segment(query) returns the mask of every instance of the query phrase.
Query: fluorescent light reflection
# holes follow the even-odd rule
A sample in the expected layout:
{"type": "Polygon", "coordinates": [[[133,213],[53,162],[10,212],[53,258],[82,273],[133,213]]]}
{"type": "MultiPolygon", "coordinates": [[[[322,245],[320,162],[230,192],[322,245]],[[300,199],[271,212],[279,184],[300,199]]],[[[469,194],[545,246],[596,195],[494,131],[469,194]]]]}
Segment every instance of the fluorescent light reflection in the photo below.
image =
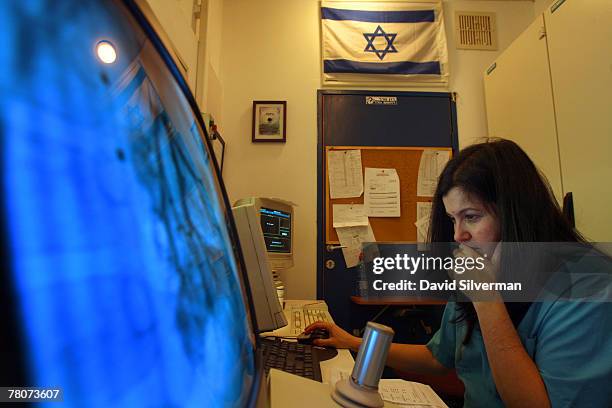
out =
{"type": "Polygon", "coordinates": [[[115,48],[111,42],[105,41],[100,41],[96,47],[96,52],[98,57],[103,63],[110,64],[116,61],[117,56],[115,48]]]}

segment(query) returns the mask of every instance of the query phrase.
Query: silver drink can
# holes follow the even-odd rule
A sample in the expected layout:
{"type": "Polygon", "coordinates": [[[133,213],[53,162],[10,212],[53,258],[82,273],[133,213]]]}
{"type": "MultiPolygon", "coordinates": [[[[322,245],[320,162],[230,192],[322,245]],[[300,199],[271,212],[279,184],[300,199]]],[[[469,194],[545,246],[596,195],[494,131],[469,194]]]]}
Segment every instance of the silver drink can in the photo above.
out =
{"type": "Polygon", "coordinates": [[[354,383],[359,386],[374,389],[378,389],[378,384],[385,366],[388,352],[390,346],[394,335],[394,330],[387,326],[372,322],[368,322],[365,331],[362,343],[359,349],[351,376],[354,383]]]}

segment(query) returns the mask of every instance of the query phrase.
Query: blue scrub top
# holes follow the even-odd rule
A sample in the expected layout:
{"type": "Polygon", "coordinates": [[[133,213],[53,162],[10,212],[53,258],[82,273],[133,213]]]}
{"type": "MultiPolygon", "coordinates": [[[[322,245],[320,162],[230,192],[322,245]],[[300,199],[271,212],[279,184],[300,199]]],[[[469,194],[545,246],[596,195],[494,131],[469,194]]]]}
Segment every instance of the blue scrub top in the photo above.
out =
{"type": "MultiPolygon", "coordinates": [[[[612,306],[608,292],[601,301],[558,300],[533,303],[518,326],[517,331],[525,350],[535,363],[545,384],[552,407],[612,407],[612,306]]],[[[476,327],[467,346],[462,344],[467,328],[466,321],[453,323],[458,313],[454,302],[449,302],[446,307],[440,328],[427,345],[435,358],[444,366],[456,369],[458,375],[465,385],[464,407],[504,407],[503,403],[496,389],[480,330],[476,327]]]]}

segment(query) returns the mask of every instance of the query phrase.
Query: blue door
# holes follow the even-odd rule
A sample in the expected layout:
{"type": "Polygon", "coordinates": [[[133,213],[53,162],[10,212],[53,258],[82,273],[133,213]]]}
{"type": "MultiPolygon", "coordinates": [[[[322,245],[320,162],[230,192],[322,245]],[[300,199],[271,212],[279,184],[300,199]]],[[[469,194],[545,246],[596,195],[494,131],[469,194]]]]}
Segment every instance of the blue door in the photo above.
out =
{"type": "Polygon", "coordinates": [[[325,245],[326,210],[325,149],[329,146],[375,146],[398,147],[452,147],[455,152],[458,147],[456,108],[453,94],[449,93],[359,91],[320,91],[318,93],[318,143],[317,266],[317,298],[325,300],[336,323],[345,329],[351,331],[356,322],[363,321],[356,315],[363,311],[351,304],[350,297],[356,294],[357,267],[347,269],[340,249],[325,245]]]}

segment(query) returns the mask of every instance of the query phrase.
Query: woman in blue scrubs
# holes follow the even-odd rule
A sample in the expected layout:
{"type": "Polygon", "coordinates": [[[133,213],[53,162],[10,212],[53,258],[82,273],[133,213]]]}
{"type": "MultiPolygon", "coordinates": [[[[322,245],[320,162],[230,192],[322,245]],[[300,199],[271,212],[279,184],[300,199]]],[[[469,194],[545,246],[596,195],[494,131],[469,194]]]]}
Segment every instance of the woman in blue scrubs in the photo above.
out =
{"type": "MultiPolygon", "coordinates": [[[[610,300],[609,261],[605,256],[564,263],[566,269],[602,271],[594,281],[603,297],[587,301],[570,297],[562,290],[553,291],[545,300],[531,303],[506,303],[500,294],[494,292],[484,301],[475,293],[466,293],[468,302],[448,302],[438,331],[426,345],[392,344],[386,364],[396,369],[432,374],[443,374],[454,368],[465,386],[464,407],[612,407],[612,304],[610,300]]],[[[500,242],[559,242],[581,244],[584,240],[562,214],[547,183],[522,149],[513,142],[504,139],[469,146],[449,162],[441,174],[433,202],[430,236],[432,242],[458,242],[460,247],[453,253],[457,257],[487,257],[484,274],[493,280],[500,269],[500,242]]],[[[323,327],[331,333],[329,339],[317,340],[315,344],[357,350],[362,341],[335,325],[319,322],[308,327],[306,332],[323,327]]],[[[589,272],[584,280],[573,280],[568,291],[576,292],[576,286],[589,280],[589,272]]]]}

